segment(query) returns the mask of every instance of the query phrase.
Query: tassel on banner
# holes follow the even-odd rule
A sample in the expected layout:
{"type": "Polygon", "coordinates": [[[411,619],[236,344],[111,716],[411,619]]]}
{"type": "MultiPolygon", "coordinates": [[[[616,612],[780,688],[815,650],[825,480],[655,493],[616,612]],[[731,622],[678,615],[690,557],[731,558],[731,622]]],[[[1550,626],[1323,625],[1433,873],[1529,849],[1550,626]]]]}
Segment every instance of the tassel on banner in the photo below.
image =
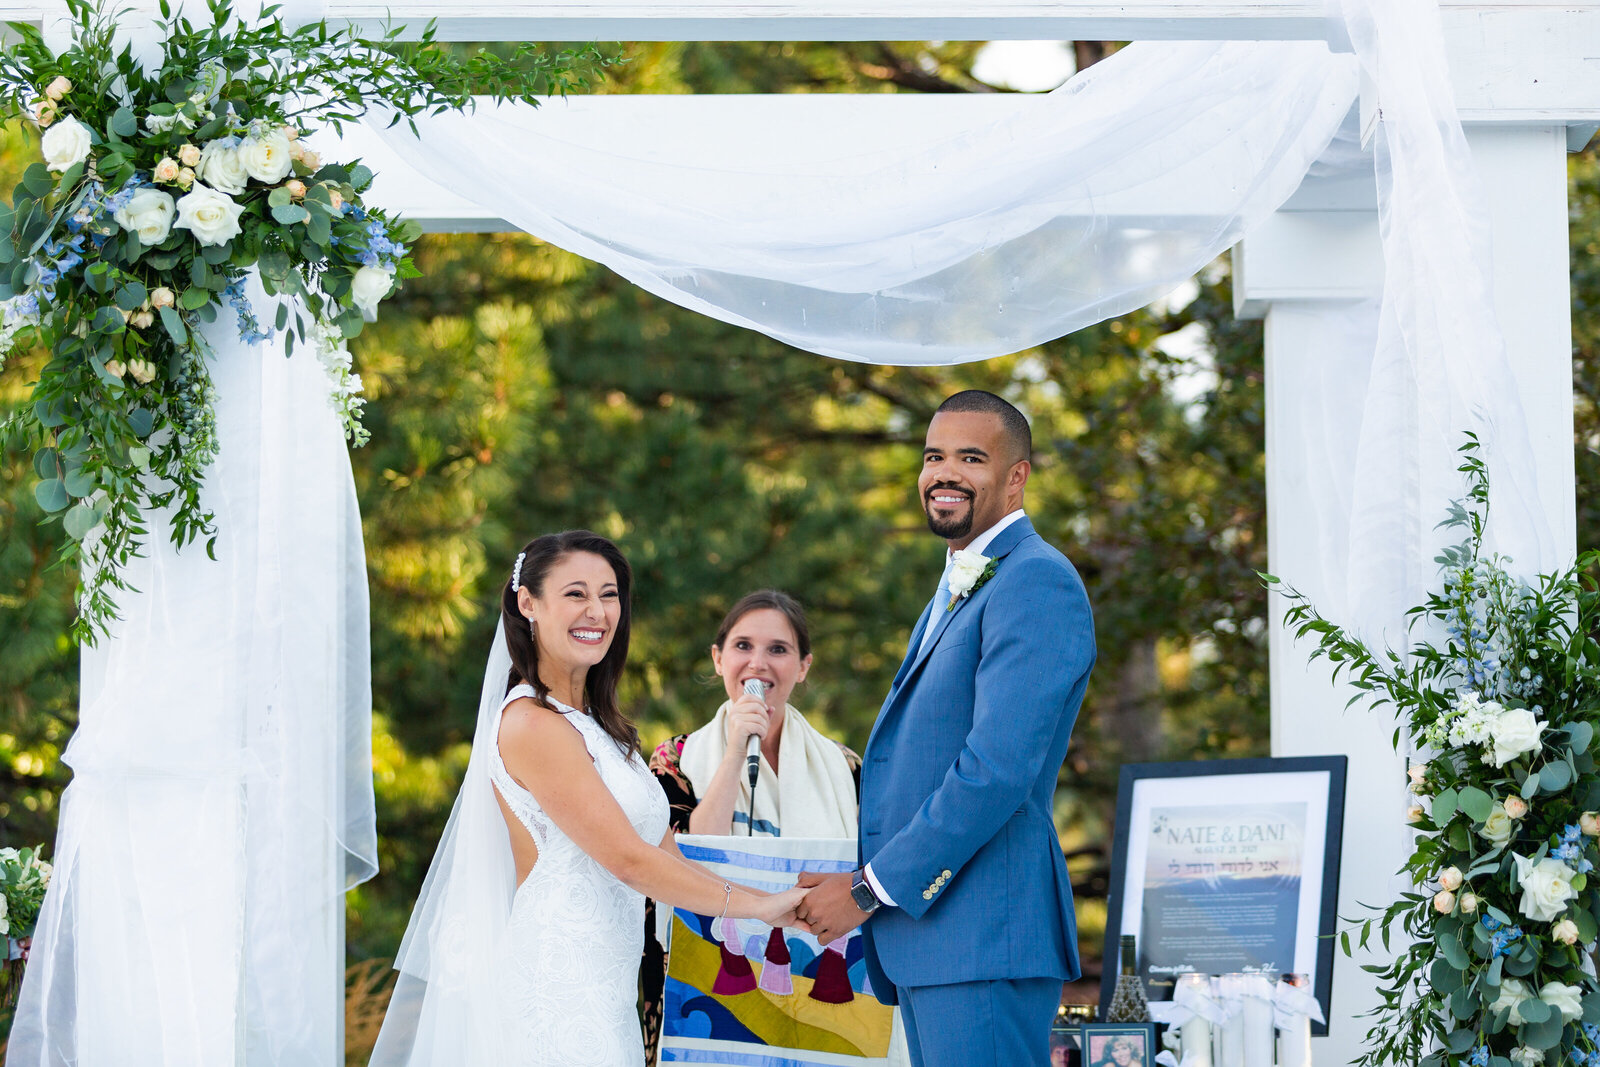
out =
{"type": "Polygon", "coordinates": [[[855,995],[850,985],[848,971],[842,949],[834,947],[840,943],[836,942],[825,947],[819,959],[816,975],[810,995],[811,999],[827,1003],[839,1004],[851,1002],[855,995]]]}
{"type": "Polygon", "coordinates": [[[765,952],[765,961],[758,985],[761,990],[777,995],[793,995],[793,987],[791,964],[791,958],[781,929],[773,928],[770,933],[765,952]]]}

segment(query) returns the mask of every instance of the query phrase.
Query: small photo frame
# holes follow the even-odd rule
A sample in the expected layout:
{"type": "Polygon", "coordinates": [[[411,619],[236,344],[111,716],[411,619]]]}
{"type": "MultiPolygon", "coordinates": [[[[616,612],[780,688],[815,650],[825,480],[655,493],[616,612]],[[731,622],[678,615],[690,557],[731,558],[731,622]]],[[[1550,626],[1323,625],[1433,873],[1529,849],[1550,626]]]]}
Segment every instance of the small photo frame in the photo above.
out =
{"type": "Polygon", "coordinates": [[[1049,1043],[1049,1067],[1087,1067],[1082,1052],[1081,1024],[1074,1022],[1066,1022],[1059,1018],[1051,1028],[1049,1043]]]}
{"type": "Polygon", "coordinates": [[[1079,1027],[1082,1067],[1154,1067],[1154,1059],[1157,1051],[1154,1023],[1088,1023],[1079,1027]]]}

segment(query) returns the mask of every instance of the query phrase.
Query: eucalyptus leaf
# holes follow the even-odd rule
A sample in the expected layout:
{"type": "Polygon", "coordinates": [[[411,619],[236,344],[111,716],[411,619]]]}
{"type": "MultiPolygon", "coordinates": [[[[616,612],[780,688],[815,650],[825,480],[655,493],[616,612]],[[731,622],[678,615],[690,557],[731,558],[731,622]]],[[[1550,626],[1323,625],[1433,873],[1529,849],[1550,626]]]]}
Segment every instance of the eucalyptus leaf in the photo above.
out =
{"type": "Polygon", "coordinates": [[[68,510],[63,518],[64,529],[70,537],[77,541],[81,541],[101,523],[101,517],[94,507],[85,502],[81,501],[68,510]]]}
{"type": "Polygon", "coordinates": [[[49,479],[36,484],[34,490],[36,500],[42,509],[50,513],[58,512],[67,508],[71,501],[62,479],[49,479]]]}
{"type": "Polygon", "coordinates": [[[1444,1044],[1451,1052],[1458,1054],[1464,1054],[1477,1043],[1477,1035],[1473,1030],[1464,1028],[1450,1031],[1445,1035],[1444,1044]]]}
{"type": "Polygon", "coordinates": [[[1579,720],[1568,724],[1565,728],[1570,740],[1571,747],[1577,752],[1586,752],[1591,746],[1594,735],[1594,729],[1590,722],[1579,720]]]}
{"type": "Polygon", "coordinates": [[[22,185],[28,194],[37,199],[42,199],[50,195],[55,190],[56,180],[44,163],[34,162],[23,172],[22,185]]]}
{"type": "MultiPolygon", "coordinates": [[[[1561,1042],[1565,1026],[1561,1014],[1552,1012],[1549,1017],[1534,1023],[1526,1023],[1518,1029],[1519,1040],[1525,1045],[1539,1049],[1552,1049],[1561,1042]]],[[[1524,1011],[1529,1004],[1543,1002],[1531,1001],[1524,1001],[1518,1011],[1524,1011]]]]}
{"type": "Polygon", "coordinates": [[[1463,973],[1449,964],[1446,959],[1436,959],[1429,971],[1429,983],[1434,991],[1442,995],[1448,995],[1463,986],[1463,973]]]}
{"type": "Polygon", "coordinates": [[[1458,808],[1476,823],[1483,823],[1493,811],[1493,798],[1485,791],[1475,786],[1466,786],[1459,791],[1458,808]]]}
{"type": "Polygon", "coordinates": [[[1525,1023],[1540,1023],[1550,1017],[1552,1010],[1548,1004],[1536,998],[1530,998],[1518,1004],[1518,1010],[1525,1023]]]}
{"type": "Polygon", "coordinates": [[[1457,1019],[1465,1020],[1469,1019],[1475,1014],[1477,1006],[1468,989],[1462,988],[1452,993],[1448,999],[1450,1011],[1457,1019]]]}
{"type": "Polygon", "coordinates": [[[145,286],[138,280],[132,280],[119,287],[116,293],[115,299],[117,307],[130,311],[136,311],[143,305],[148,298],[148,292],[145,286]]]}
{"type": "Polygon", "coordinates": [[[59,454],[55,448],[47,447],[38,450],[35,454],[33,464],[36,474],[41,478],[52,478],[58,475],[60,467],[59,454]]]}
{"type": "Polygon", "coordinates": [[[1455,968],[1460,971],[1466,971],[1470,964],[1470,959],[1466,950],[1457,936],[1450,934],[1442,934],[1436,939],[1443,957],[1455,968]]]}
{"type": "Polygon", "coordinates": [[[119,108],[108,118],[107,127],[109,133],[120,138],[127,138],[135,136],[138,130],[138,124],[134,113],[131,108],[124,106],[119,108]]]}
{"type": "Polygon", "coordinates": [[[160,309],[160,318],[168,334],[176,345],[185,346],[188,340],[188,333],[178,313],[171,306],[165,306],[160,309]]]}
{"type": "Polygon", "coordinates": [[[86,467],[81,467],[67,474],[63,480],[66,491],[74,498],[81,499],[92,494],[97,486],[96,476],[86,467]]]}
{"type": "Polygon", "coordinates": [[[179,305],[185,309],[196,310],[212,301],[213,295],[209,290],[197,287],[191,287],[184,290],[178,301],[179,305]]]}
{"type": "Polygon", "coordinates": [[[130,425],[137,437],[142,439],[148,437],[154,428],[154,414],[148,410],[143,408],[137,408],[129,412],[128,418],[130,425]]]}
{"type": "Polygon", "coordinates": [[[1572,780],[1571,768],[1564,762],[1559,761],[1547,764],[1541,771],[1539,775],[1540,786],[1545,792],[1554,793],[1564,789],[1572,780]]]}
{"type": "Polygon", "coordinates": [[[1523,784],[1520,793],[1523,799],[1532,799],[1538,793],[1540,784],[1540,776],[1535,774],[1529,774],[1523,784]]]}

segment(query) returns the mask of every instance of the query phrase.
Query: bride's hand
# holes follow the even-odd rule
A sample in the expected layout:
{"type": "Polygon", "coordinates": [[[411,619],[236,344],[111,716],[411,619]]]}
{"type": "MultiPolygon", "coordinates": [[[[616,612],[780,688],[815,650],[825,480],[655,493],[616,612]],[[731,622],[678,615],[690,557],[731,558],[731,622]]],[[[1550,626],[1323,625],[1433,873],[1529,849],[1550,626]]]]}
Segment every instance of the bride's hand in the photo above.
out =
{"type": "Polygon", "coordinates": [[[809,892],[808,888],[796,887],[785,891],[772,894],[759,902],[756,918],[774,927],[796,926],[795,912],[800,903],[809,892]]]}

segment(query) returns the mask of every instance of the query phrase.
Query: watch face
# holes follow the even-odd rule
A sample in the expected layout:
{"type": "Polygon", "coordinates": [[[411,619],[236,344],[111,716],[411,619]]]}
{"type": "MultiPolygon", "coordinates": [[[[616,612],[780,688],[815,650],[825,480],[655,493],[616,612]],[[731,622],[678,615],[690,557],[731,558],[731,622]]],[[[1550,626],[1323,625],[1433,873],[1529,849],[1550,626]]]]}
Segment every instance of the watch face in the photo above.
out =
{"type": "Polygon", "coordinates": [[[870,913],[876,909],[879,903],[866,882],[862,880],[855,883],[851,889],[852,898],[858,908],[865,912],[870,913]]]}

